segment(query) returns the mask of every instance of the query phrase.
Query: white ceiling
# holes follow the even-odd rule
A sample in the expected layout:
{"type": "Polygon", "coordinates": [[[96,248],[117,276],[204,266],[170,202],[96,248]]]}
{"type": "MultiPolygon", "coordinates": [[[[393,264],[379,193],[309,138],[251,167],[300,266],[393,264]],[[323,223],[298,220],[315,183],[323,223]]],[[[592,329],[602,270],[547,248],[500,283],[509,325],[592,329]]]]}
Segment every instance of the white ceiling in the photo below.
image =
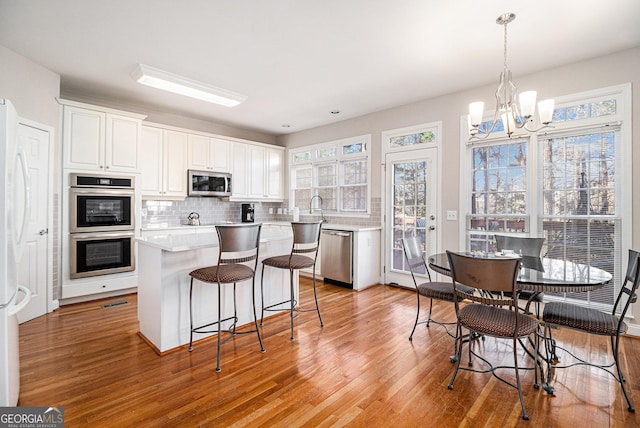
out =
{"type": "Polygon", "coordinates": [[[112,100],[120,104],[142,106],[277,135],[309,128],[440,95],[496,82],[503,63],[503,28],[494,22],[503,12],[514,12],[518,18],[509,26],[509,65],[516,76],[640,45],[640,0],[534,0],[524,1],[488,0],[263,0],[0,0],[0,44],[61,75],[62,94],[82,94],[91,98],[112,100]],[[129,75],[138,62],[247,95],[247,101],[236,107],[228,108],[190,99],[137,84],[129,75]],[[340,115],[331,115],[330,110],[340,110],[340,115]]]}

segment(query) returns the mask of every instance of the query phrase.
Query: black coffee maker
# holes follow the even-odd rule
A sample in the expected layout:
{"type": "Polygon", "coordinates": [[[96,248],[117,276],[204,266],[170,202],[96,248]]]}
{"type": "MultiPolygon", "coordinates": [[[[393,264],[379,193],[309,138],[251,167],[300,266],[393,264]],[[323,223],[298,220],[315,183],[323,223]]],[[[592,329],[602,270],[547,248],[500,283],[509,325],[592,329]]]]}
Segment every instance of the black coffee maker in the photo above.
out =
{"type": "Polygon", "coordinates": [[[243,223],[250,222],[254,222],[255,217],[254,216],[254,204],[250,203],[252,204],[242,204],[242,221],[243,223]]]}

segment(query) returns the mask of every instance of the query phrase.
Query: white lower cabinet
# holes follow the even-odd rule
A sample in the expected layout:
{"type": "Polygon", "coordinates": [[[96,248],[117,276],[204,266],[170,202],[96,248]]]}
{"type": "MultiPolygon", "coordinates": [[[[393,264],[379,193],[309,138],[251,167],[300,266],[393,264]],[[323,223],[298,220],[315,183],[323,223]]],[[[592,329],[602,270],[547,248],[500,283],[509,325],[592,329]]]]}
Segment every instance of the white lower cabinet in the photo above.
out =
{"type": "MultiPolygon", "coordinates": [[[[381,279],[381,230],[377,228],[356,228],[343,229],[333,226],[323,226],[323,230],[332,230],[353,232],[352,253],[352,278],[354,290],[360,290],[379,283],[381,279]]],[[[323,247],[321,238],[320,249],[316,266],[316,278],[321,277],[321,263],[323,247]]],[[[312,273],[310,269],[301,271],[307,276],[311,276],[312,273]]]]}
{"type": "Polygon", "coordinates": [[[147,199],[156,198],[175,198],[184,199],[187,195],[187,150],[188,139],[186,133],[154,127],[142,126],[141,149],[141,191],[142,197],[147,199]]]}

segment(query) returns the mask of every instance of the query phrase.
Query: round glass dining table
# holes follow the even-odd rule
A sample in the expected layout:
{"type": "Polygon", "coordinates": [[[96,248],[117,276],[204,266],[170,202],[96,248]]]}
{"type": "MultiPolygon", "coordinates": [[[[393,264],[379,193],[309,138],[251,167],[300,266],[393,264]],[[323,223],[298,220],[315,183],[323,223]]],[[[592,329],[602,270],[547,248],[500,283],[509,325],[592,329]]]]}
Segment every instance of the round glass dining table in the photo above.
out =
{"type": "MultiPolygon", "coordinates": [[[[482,258],[517,257],[522,259],[522,264],[518,278],[518,289],[537,292],[582,292],[594,290],[600,288],[612,279],[612,275],[604,270],[586,265],[569,261],[549,258],[542,258],[523,256],[504,256],[492,254],[460,253],[482,258]]],[[[446,253],[439,253],[429,256],[428,263],[430,268],[443,275],[450,276],[450,269],[446,253]]]]}

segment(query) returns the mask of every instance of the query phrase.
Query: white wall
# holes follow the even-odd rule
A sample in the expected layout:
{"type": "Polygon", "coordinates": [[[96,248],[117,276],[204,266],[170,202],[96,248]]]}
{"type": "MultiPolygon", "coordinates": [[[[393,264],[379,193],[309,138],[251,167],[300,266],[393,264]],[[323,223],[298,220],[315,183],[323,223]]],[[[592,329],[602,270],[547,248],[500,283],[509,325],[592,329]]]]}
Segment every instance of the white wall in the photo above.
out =
{"type": "Polygon", "coordinates": [[[55,98],[59,96],[60,76],[30,60],[0,45],[0,93],[0,97],[10,99],[15,106],[20,116],[48,125],[57,129],[59,118],[58,105],[55,98]]]}
{"type": "MultiPolygon", "coordinates": [[[[379,112],[329,125],[278,137],[278,143],[289,148],[324,142],[368,133],[372,133],[372,171],[380,171],[381,132],[417,124],[439,121],[443,121],[443,164],[440,189],[442,201],[439,218],[445,218],[446,210],[456,210],[460,213],[459,204],[460,115],[467,114],[469,101],[484,101],[486,106],[493,106],[495,102],[494,93],[499,79],[496,71],[496,80],[486,86],[423,101],[379,112]]],[[[640,165],[640,47],[529,75],[514,75],[514,81],[521,91],[532,89],[537,90],[539,99],[558,97],[574,93],[632,82],[632,127],[635,132],[633,138],[633,165],[640,165]]],[[[441,221],[441,249],[455,249],[460,246],[459,226],[457,222],[441,221]]],[[[634,168],[632,184],[634,189],[633,207],[634,219],[640,219],[640,195],[640,172],[640,168],[634,168]]],[[[640,301],[632,308],[636,318],[630,326],[630,334],[640,336],[640,301]]],[[[372,198],[381,196],[382,184],[380,174],[372,174],[372,198]]],[[[640,220],[633,223],[632,248],[640,251],[640,220]]],[[[471,65],[468,72],[473,73],[471,65]]]]}
{"type": "MultiPolygon", "coordinates": [[[[430,122],[443,121],[443,164],[441,182],[442,201],[440,218],[444,218],[447,210],[459,210],[459,169],[460,147],[459,123],[461,115],[467,114],[469,101],[484,101],[488,109],[495,104],[494,94],[498,80],[498,69],[495,81],[485,86],[419,102],[300,132],[279,136],[278,143],[289,148],[330,141],[363,134],[372,134],[372,171],[379,171],[381,162],[380,155],[381,135],[382,131],[430,122]]],[[[640,130],[640,47],[598,58],[529,75],[515,75],[514,80],[520,90],[536,89],[540,99],[551,98],[613,85],[631,82],[635,90],[633,94],[633,127],[636,131],[634,140],[633,160],[636,165],[640,164],[640,144],[638,137],[640,130]]],[[[460,241],[458,223],[449,221],[441,223],[442,237],[442,248],[457,249],[460,241]]],[[[372,197],[381,197],[381,178],[379,174],[372,174],[372,197]]],[[[640,222],[633,229],[633,248],[640,248],[640,222]]],[[[637,194],[640,188],[640,169],[635,169],[633,176],[633,184],[637,194]]],[[[633,201],[633,213],[640,213],[640,196],[633,201]]]]}

